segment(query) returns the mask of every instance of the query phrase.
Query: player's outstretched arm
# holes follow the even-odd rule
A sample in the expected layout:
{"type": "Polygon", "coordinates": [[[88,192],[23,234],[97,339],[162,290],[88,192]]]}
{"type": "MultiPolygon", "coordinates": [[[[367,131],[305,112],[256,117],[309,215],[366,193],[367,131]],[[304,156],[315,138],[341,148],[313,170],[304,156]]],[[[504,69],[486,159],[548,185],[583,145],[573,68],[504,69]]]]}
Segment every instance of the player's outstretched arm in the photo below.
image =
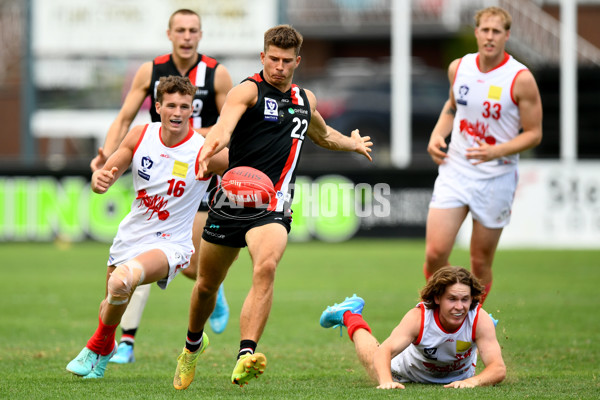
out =
{"type": "Polygon", "coordinates": [[[480,309],[476,332],[475,342],[479,351],[479,355],[485,367],[479,374],[465,380],[453,382],[444,386],[447,388],[470,388],[478,386],[485,386],[497,384],[504,380],[506,373],[506,367],[502,358],[501,349],[496,337],[495,327],[491,318],[483,309],[480,309]]]}
{"type": "Polygon", "coordinates": [[[377,389],[405,389],[404,385],[394,381],[392,377],[390,365],[392,358],[404,351],[418,336],[420,328],[421,314],[419,309],[414,308],[408,311],[398,325],[392,332],[388,338],[380,345],[374,355],[373,366],[376,373],[379,384],[377,389]]]}
{"type": "Polygon", "coordinates": [[[311,106],[311,119],[307,130],[307,134],[315,144],[327,149],[342,151],[350,151],[355,152],[364,156],[372,162],[371,152],[373,144],[369,136],[361,136],[358,129],[352,131],[350,136],[347,136],[327,125],[325,121],[316,108],[316,98],[311,91],[305,90],[311,106]]]}
{"type": "Polygon", "coordinates": [[[203,179],[209,170],[209,163],[211,158],[218,153],[229,144],[234,129],[245,111],[256,103],[258,95],[258,90],[255,84],[249,81],[245,81],[230,90],[227,96],[218,121],[210,130],[206,137],[205,142],[198,159],[198,170],[197,179],[203,179]]]}
{"type": "Polygon", "coordinates": [[[127,169],[131,163],[134,149],[145,127],[140,125],[133,128],[127,135],[117,150],[111,155],[103,166],[92,174],[91,185],[93,191],[100,194],[105,193],[112,185],[127,169]]]}
{"type": "Polygon", "coordinates": [[[104,146],[98,149],[98,153],[90,163],[91,170],[95,171],[103,167],[109,156],[114,153],[125,136],[131,124],[138,112],[147,94],[150,84],[152,69],[152,62],[145,62],[138,70],[133,80],[132,85],[116,118],[110,126],[105,139],[104,146]]]}

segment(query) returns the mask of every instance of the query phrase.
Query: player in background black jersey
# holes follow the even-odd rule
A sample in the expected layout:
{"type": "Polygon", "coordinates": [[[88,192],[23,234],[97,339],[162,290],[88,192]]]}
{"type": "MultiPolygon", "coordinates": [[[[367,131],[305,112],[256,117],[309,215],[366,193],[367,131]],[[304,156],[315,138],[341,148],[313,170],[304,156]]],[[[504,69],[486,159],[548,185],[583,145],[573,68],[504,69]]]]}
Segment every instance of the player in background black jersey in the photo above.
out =
{"type": "MultiPolygon", "coordinates": [[[[205,137],[211,126],[215,124],[225,101],[226,96],[233,84],[228,70],[214,59],[198,53],[197,48],[202,37],[201,20],[197,13],[188,9],[179,9],[170,16],[167,35],[172,44],[172,52],[158,57],[141,65],[134,76],[132,85],[116,118],[108,130],[104,145],[90,164],[92,172],[102,168],[107,159],[119,146],[147,96],[151,98],[150,114],[153,122],[161,121],[154,108],[156,87],[160,77],[172,75],[187,76],[197,88],[193,103],[193,111],[189,125],[205,137]]],[[[150,290],[150,285],[142,285],[137,288],[121,321],[122,335],[117,354],[112,358],[110,362],[125,363],[134,362],[133,347],[135,337],[150,290]]],[[[195,216],[193,227],[193,239],[195,250],[188,268],[181,272],[189,278],[195,280],[198,268],[200,237],[207,215],[208,208],[204,200],[195,216]]],[[[221,286],[219,292],[219,301],[210,319],[211,326],[217,334],[225,329],[229,315],[229,309],[221,286]]]]}
{"type": "MultiPolygon", "coordinates": [[[[242,386],[265,371],[266,356],[254,351],[265,327],[271,308],[276,267],[284,254],[291,221],[290,205],[292,201],[296,166],[306,136],[326,149],[357,152],[371,161],[371,137],[361,137],[356,129],[348,137],[328,126],[317,110],[317,102],[313,93],[292,84],[294,72],[300,62],[299,52],[303,39],[299,32],[287,25],[280,25],[268,30],[264,37],[264,51],[260,54],[263,71],[237,85],[229,92],[219,120],[207,135],[206,149],[218,142],[215,153],[229,145],[229,168],[242,165],[259,169],[270,177],[275,186],[276,196],[262,213],[250,208],[241,209],[218,203],[223,197],[218,195],[210,211],[202,239],[200,269],[196,283],[192,292],[186,345],[178,359],[174,382],[175,389],[186,389],[193,380],[198,356],[206,347],[204,325],[214,307],[218,288],[241,248],[247,246],[253,263],[252,286],[243,305],[240,317],[241,342],[237,361],[231,379],[232,383],[242,386]]],[[[199,177],[202,176],[210,157],[203,149],[199,157],[199,177]]]]}

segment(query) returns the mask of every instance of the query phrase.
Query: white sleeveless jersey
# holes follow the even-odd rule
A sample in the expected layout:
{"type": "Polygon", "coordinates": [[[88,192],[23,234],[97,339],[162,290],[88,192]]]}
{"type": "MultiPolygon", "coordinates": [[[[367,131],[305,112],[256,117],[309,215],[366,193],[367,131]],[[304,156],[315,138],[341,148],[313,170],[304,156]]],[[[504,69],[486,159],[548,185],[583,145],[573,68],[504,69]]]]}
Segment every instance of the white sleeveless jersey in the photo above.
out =
{"type": "Polygon", "coordinates": [[[516,154],[475,165],[466,158],[466,149],[470,147],[477,147],[476,137],[492,145],[503,143],[515,138],[521,130],[520,112],[513,96],[513,90],[515,79],[521,71],[528,70],[525,66],[506,53],[503,62],[494,69],[486,73],[479,71],[479,53],[466,54],[459,62],[452,87],[457,109],[454,120],[447,160],[441,167],[455,168],[464,175],[474,178],[488,178],[516,171],[519,155],[516,154]]]}
{"type": "Polygon", "coordinates": [[[392,375],[396,381],[403,382],[436,383],[449,383],[454,381],[466,379],[474,375],[477,359],[477,348],[475,342],[475,328],[481,304],[469,311],[467,316],[460,328],[455,332],[446,332],[442,327],[437,314],[437,310],[427,309],[422,302],[415,307],[420,308],[422,317],[419,337],[401,353],[392,359],[391,364],[392,375]]]}
{"type": "Polygon", "coordinates": [[[143,245],[168,242],[182,244],[193,249],[191,237],[194,217],[200,202],[208,187],[210,179],[199,181],[195,179],[197,158],[205,139],[191,129],[183,141],[172,147],[165,146],[160,137],[161,122],[147,124],[135,149],[132,162],[133,183],[136,194],[129,213],[120,224],[110,252],[116,247],[143,245]]]}

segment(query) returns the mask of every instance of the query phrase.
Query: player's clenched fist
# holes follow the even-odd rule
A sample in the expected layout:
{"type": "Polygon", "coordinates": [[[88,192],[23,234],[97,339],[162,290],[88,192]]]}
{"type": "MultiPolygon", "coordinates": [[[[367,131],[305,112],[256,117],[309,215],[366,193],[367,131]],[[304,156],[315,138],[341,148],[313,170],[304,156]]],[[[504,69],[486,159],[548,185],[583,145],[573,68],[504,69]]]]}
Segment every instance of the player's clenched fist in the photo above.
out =
{"type": "Polygon", "coordinates": [[[92,176],[91,184],[92,190],[96,193],[102,194],[105,193],[115,180],[115,175],[118,170],[118,167],[113,167],[110,171],[102,169],[95,171],[92,176]]]}

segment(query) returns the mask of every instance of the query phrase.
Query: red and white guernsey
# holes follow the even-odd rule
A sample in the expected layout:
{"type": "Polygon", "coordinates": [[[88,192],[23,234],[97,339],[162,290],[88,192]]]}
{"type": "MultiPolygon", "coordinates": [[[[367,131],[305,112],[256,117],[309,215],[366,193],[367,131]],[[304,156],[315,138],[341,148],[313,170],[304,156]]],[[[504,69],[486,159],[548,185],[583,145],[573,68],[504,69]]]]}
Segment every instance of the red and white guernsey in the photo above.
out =
{"type": "Polygon", "coordinates": [[[130,246],[158,243],[165,241],[186,245],[193,249],[191,237],[193,220],[199,204],[208,187],[209,180],[199,181],[195,179],[197,171],[197,158],[205,139],[190,128],[187,136],[175,146],[169,147],[162,142],[160,135],[161,123],[151,123],[146,126],[134,151],[132,166],[133,183],[136,194],[129,213],[120,224],[113,246],[130,246]]]}
{"type": "Polygon", "coordinates": [[[392,359],[391,364],[392,375],[396,381],[403,382],[438,383],[449,383],[454,381],[466,379],[474,375],[477,358],[477,347],[475,343],[475,329],[481,304],[469,311],[463,323],[456,332],[446,332],[439,321],[438,310],[427,309],[423,303],[419,303],[416,307],[421,309],[421,328],[418,338],[401,353],[392,359]]]}
{"type": "Polygon", "coordinates": [[[466,54],[459,62],[452,87],[457,109],[454,121],[447,161],[441,167],[455,168],[463,175],[474,178],[489,178],[502,175],[516,170],[519,154],[514,154],[477,165],[473,165],[466,157],[466,149],[470,147],[477,147],[476,138],[480,139],[491,145],[503,143],[515,138],[521,130],[520,112],[513,96],[514,83],[518,74],[528,68],[506,53],[503,61],[494,70],[484,73],[479,70],[479,53],[466,54]]]}

